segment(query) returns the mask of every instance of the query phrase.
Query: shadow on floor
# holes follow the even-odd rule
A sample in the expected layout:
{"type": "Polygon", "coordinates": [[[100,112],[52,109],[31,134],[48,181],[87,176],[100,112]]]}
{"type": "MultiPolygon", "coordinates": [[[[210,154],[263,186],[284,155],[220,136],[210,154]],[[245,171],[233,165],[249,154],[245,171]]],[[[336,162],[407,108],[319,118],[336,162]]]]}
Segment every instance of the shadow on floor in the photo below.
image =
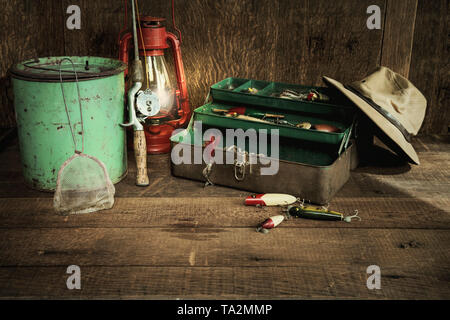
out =
{"type": "Polygon", "coordinates": [[[356,170],[359,172],[370,173],[384,175],[392,175],[401,174],[407,172],[411,170],[411,166],[405,158],[396,154],[388,149],[377,145],[374,145],[369,154],[367,154],[363,157],[360,157],[360,162],[359,166],[356,170]]]}

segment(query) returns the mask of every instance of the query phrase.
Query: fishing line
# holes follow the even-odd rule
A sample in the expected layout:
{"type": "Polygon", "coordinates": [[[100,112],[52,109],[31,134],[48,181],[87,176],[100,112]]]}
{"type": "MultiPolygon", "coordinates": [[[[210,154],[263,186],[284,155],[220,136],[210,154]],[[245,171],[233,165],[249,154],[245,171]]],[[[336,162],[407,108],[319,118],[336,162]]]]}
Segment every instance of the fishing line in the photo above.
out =
{"type": "Polygon", "coordinates": [[[148,87],[150,86],[149,79],[147,60],[145,45],[142,32],[140,20],[140,13],[137,0],[133,0],[135,1],[137,15],[139,23],[138,24],[139,31],[143,49],[144,55],[144,61],[146,73],[147,88],[148,87]]]}

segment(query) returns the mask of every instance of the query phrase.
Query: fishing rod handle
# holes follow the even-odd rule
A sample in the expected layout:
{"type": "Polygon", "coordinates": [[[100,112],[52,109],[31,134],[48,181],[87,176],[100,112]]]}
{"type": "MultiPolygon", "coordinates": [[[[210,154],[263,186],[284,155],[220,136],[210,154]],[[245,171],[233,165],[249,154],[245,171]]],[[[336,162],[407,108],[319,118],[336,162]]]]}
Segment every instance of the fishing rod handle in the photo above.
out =
{"type": "Polygon", "coordinates": [[[147,169],[147,152],[145,134],[143,130],[134,130],[134,150],[136,163],[137,167],[136,184],[138,186],[142,186],[144,187],[149,185],[149,181],[147,169]]]}

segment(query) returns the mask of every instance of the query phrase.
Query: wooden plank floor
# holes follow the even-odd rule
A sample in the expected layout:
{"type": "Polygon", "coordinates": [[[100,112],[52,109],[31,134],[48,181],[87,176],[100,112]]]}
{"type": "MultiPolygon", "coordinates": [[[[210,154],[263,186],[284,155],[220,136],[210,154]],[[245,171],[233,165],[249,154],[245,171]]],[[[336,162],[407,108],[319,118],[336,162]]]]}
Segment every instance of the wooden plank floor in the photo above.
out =
{"type": "Polygon", "coordinates": [[[116,186],[116,202],[113,209],[86,215],[58,216],[52,210],[52,193],[43,193],[26,188],[23,183],[17,146],[13,143],[0,152],[0,298],[133,298],[156,299],[160,298],[285,299],[311,298],[400,299],[450,299],[450,146],[448,137],[427,136],[414,139],[414,144],[421,161],[421,166],[364,166],[354,171],[349,181],[329,205],[331,209],[349,213],[358,208],[362,221],[353,223],[312,221],[296,219],[287,221],[266,235],[255,233],[255,226],[268,216],[278,213],[280,208],[255,209],[242,204],[247,192],[217,186],[202,188],[202,183],[171,177],[168,155],[152,156],[149,160],[151,186],[147,188],[134,187],[135,166],[130,152],[129,176],[116,186]],[[81,268],[81,290],[68,290],[66,268],[73,263],[81,268]],[[368,265],[378,265],[381,269],[381,290],[369,290],[366,286],[368,265]]]}

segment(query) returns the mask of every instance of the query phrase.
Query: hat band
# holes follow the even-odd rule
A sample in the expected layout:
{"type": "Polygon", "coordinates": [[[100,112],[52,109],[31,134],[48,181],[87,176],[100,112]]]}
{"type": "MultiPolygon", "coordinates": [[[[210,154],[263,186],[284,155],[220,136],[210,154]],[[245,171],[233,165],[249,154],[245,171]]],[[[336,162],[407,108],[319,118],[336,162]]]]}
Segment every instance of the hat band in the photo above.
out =
{"type": "Polygon", "coordinates": [[[344,87],[352,92],[362,99],[373,108],[383,116],[397,128],[402,134],[406,140],[407,142],[411,142],[412,135],[408,132],[404,126],[393,116],[387,111],[374,102],[372,99],[366,97],[354,88],[349,85],[344,85],[344,87]]]}

